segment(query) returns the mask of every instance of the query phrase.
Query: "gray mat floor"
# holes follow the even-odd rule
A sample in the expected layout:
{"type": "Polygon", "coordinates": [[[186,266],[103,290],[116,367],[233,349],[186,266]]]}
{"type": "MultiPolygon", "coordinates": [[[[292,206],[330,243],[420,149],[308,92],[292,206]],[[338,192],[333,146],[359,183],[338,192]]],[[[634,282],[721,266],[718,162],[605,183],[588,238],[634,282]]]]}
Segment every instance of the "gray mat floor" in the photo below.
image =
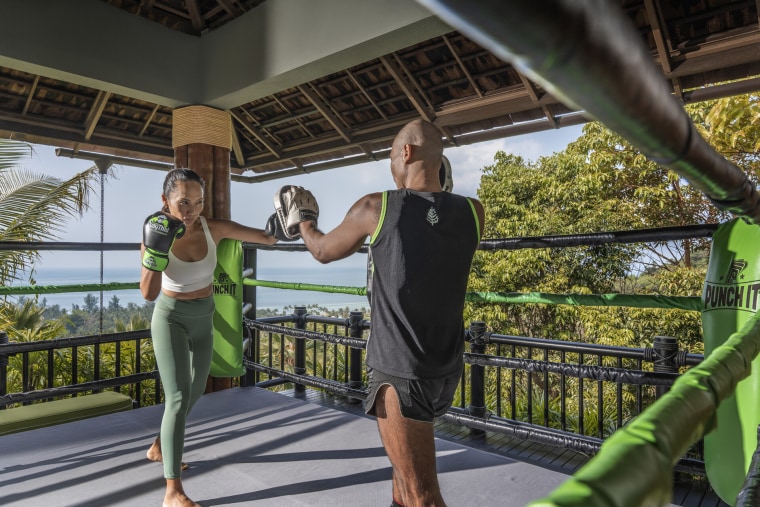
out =
{"type": "MultiPolygon", "coordinates": [[[[247,505],[260,506],[390,506],[390,466],[381,444],[374,420],[252,387],[227,390],[203,396],[194,409],[188,425],[184,459],[192,467],[182,475],[185,488],[192,498],[205,506],[247,505]]],[[[160,425],[161,405],[0,437],[0,506],[161,506],[164,487],[161,465],[145,460],[145,453],[160,425]]],[[[560,473],[440,439],[436,441],[440,481],[444,495],[450,506],[520,506],[551,491],[567,477],[560,473]]]]}

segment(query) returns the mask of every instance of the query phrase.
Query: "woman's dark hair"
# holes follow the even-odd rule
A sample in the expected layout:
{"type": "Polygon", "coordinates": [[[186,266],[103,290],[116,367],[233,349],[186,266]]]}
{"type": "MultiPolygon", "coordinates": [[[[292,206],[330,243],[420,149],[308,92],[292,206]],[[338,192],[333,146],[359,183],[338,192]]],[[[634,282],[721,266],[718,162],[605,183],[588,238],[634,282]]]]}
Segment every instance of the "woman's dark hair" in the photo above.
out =
{"type": "Polygon", "coordinates": [[[163,188],[163,194],[168,197],[173,190],[174,190],[177,182],[181,182],[194,181],[199,183],[203,189],[205,186],[205,181],[194,171],[187,168],[177,168],[169,171],[164,181],[163,188]]]}

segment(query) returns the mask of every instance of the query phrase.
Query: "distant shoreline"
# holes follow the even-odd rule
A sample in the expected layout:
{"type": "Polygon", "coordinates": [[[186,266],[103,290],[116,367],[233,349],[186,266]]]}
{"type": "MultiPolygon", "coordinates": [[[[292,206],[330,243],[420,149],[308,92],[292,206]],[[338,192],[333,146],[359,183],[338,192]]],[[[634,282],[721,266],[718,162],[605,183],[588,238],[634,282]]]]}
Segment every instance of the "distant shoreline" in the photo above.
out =
{"type": "MultiPolygon", "coordinates": [[[[360,309],[369,307],[366,297],[347,294],[326,293],[288,289],[257,288],[256,308],[278,311],[287,306],[305,306],[316,304],[329,309],[360,309]]],[[[322,266],[318,269],[302,268],[279,268],[259,269],[258,278],[264,280],[298,282],[311,284],[362,287],[366,286],[366,272],[355,267],[331,266],[322,266]]],[[[34,276],[35,284],[40,286],[51,285],[92,284],[99,283],[100,274],[98,266],[85,267],[37,268],[34,276]]],[[[100,292],[87,291],[74,293],[41,294],[39,300],[45,299],[48,307],[56,305],[69,309],[74,305],[83,306],[85,296],[92,294],[99,296],[100,292]]],[[[114,296],[118,297],[120,306],[125,307],[130,303],[142,306],[146,303],[139,290],[135,289],[103,291],[103,304],[106,308],[114,296]]],[[[116,282],[137,282],[139,278],[139,271],[132,268],[104,268],[103,283],[116,282]]],[[[14,286],[21,286],[26,284],[15,282],[14,286]]],[[[19,298],[13,295],[14,301],[19,298]]]]}

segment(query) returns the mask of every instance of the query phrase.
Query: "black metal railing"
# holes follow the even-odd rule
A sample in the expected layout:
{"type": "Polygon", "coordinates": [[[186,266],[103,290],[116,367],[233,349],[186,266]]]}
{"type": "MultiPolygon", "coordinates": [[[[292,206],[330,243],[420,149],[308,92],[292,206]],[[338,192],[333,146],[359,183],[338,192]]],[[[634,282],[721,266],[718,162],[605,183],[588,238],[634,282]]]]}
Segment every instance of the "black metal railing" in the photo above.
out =
{"type": "Polygon", "coordinates": [[[124,332],[27,342],[9,342],[6,333],[0,333],[0,410],[16,404],[26,405],[39,400],[51,400],[106,389],[112,389],[129,395],[137,407],[148,404],[155,404],[161,402],[161,389],[150,337],[150,330],[124,332]],[[9,385],[21,385],[21,391],[8,392],[9,385]],[[99,358],[112,354],[113,360],[108,362],[109,367],[99,358]]]}
{"type": "MultiPolygon", "coordinates": [[[[487,333],[485,322],[473,322],[465,334],[470,346],[464,357],[465,365],[457,397],[445,420],[469,427],[474,434],[489,431],[561,447],[588,454],[596,454],[605,439],[654,402],[677,378],[681,369],[701,362],[704,356],[680,350],[674,337],[655,337],[653,348],[631,348],[512,336],[487,333]],[[595,416],[592,424],[585,419],[590,415],[595,416]]],[[[301,306],[292,316],[245,321],[245,326],[253,336],[244,358],[245,367],[255,373],[253,382],[263,387],[293,383],[296,394],[309,387],[358,400],[366,398],[366,381],[361,375],[363,370],[362,353],[367,344],[364,335],[371,325],[359,312],[353,312],[350,319],[330,318],[308,315],[301,306]],[[324,365],[319,371],[317,361],[324,365]]],[[[677,471],[703,475],[705,467],[699,443],[676,466],[677,471]]]]}

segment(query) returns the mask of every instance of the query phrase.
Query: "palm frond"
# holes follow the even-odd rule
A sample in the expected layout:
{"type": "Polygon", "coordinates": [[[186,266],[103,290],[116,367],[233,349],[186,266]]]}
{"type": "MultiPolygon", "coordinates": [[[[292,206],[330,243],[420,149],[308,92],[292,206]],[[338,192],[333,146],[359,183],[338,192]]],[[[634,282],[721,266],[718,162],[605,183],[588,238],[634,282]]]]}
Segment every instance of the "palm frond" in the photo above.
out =
{"type": "MultiPolygon", "coordinates": [[[[65,229],[68,219],[79,216],[89,209],[88,197],[92,194],[94,184],[98,177],[98,171],[95,166],[64,181],[47,175],[34,173],[18,167],[21,161],[32,153],[31,147],[25,143],[0,141],[0,241],[10,241],[23,242],[52,240],[59,239],[60,235],[65,229]]],[[[10,281],[18,280],[18,273],[23,271],[40,256],[34,251],[0,251],[0,283],[6,284],[10,281]]]]}
{"type": "Polygon", "coordinates": [[[16,167],[21,159],[31,156],[33,152],[31,145],[18,141],[7,139],[0,139],[0,169],[16,167]]]}

